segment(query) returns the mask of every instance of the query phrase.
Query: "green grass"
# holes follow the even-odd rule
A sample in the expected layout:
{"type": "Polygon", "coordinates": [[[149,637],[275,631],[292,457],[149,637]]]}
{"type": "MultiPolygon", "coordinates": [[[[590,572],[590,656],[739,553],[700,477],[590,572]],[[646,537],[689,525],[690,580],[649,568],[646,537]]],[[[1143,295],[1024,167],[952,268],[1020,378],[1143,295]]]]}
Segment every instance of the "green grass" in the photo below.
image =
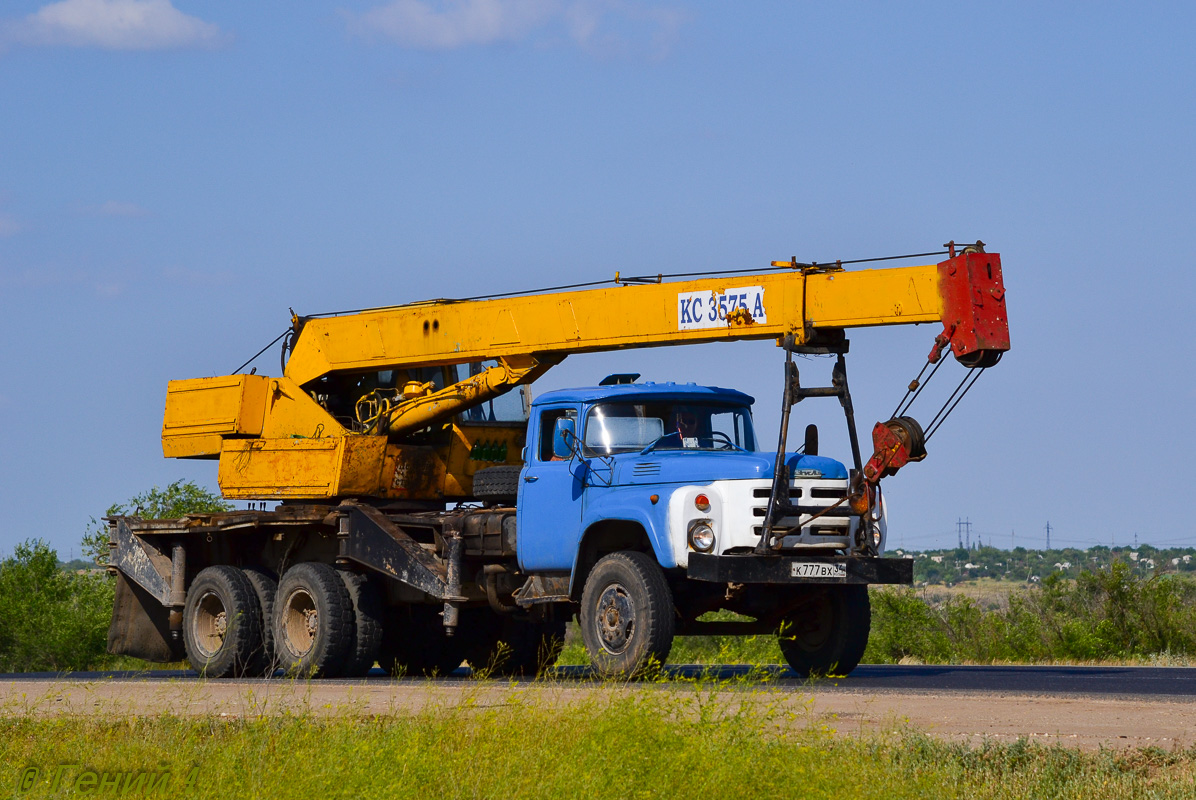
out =
{"type": "MultiPolygon", "coordinates": [[[[288,715],[243,719],[213,718],[8,717],[0,720],[0,779],[12,792],[27,767],[40,770],[26,797],[75,796],[64,789],[84,771],[113,774],[170,773],[165,788],[152,796],[288,798],[372,797],[485,798],[697,797],[1070,798],[1190,797],[1196,770],[1196,751],[1168,753],[1156,750],[1086,752],[1024,741],[968,748],[900,729],[876,735],[843,736],[765,690],[727,693],[702,685],[665,690],[614,685],[567,705],[514,686],[501,695],[472,696],[467,684],[459,703],[404,716],[288,715]],[[64,771],[57,794],[50,789],[58,764],[79,765],[64,771]]],[[[94,796],[147,796],[140,791],[117,792],[110,787],[94,796]]]]}

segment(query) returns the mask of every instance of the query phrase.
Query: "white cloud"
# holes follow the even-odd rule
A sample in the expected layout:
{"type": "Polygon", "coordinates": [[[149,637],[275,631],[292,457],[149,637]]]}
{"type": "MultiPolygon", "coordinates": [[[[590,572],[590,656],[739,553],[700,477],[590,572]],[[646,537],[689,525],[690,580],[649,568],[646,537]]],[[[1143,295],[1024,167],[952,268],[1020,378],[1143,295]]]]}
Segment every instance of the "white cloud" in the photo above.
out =
{"type": "Polygon", "coordinates": [[[4,40],[29,45],[58,45],[82,47],[96,47],[112,50],[154,50],[217,46],[226,38],[217,26],[186,14],[173,7],[171,0],[61,0],[42,7],[23,19],[7,22],[2,29],[4,40]]]}
{"type": "Polygon", "coordinates": [[[350,30],[363,35],[380,34],[406,46],[425,49],[449,49],[467,45],[482,44],[522,38],[560,13],[560,3],[556,0],[447,0],[437,3],[420,0],[394,0],[350,19],[350,30]]]}
{"type": "Polygon", "coordinates": [[[12,236],[21,231],[23,227],[14,217],[0,212],[0,238],[12,236]]]}
{"type": "Polygon", "coordinates": [[[561,28],[570,39],[587,49],[607,53],[628,53],[645,47],[651,56],[664,55],[685,17],[678,11],[626,0],[391,0],[359,15],[346,13],[350,32],[365,37],[381,36],[404,46],[419,49],[442,50],[507,41],[519,41],[554,28],[561,28]]]}
{"type": "Polygon", "coordinates": [[[100,216],[117,217],[141,217],[148,216],[149,212],[145,209],[133,203],[122,201],[110,200],[89,209],[93,213],[100,216]]]}

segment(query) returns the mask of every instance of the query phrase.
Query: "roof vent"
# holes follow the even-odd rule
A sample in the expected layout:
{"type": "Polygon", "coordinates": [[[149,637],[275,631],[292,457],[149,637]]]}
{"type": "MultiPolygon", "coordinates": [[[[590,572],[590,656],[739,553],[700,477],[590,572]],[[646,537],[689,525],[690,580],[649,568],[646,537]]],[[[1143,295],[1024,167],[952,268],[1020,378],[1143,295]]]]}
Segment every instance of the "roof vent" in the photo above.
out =
{"type": "Polygon", "coordinates": [[[599,386],[610,386],[628,384],[632,384],[640,377],[640,373],[619,373],[609,375],[599,382],[599,386]]]}

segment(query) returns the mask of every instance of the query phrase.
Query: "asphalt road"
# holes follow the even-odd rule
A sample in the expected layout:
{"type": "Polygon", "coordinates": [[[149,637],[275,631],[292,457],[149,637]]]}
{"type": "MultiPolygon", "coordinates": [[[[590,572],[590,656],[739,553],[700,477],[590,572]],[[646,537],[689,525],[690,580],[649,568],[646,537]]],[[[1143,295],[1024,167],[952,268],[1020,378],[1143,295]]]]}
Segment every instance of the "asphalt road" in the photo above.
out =
{"type": "MultiPolygon", "coordinates": [[[[799,679],[787,669],[777,666],[772,672],[770,684],[822,691],[998,693],[1002,694],[1072,696],[1078,695],[1117,698],[1196,699],[1196,668],[1175,667],[1061,666],[935,666],[861,665],[847,677],[809,681],[799,679]]],[[[188,670],[0,674],[0,682],[37,681],[93,681],[198,680],[198,674],[188,670]]],[[[705,667],[678,666],[667,668],[676,675],[691,678],[703,675],[715,679],[743,678],[759,668],[740,666],[705,667]]],[[[587,667],[562,667],[554,671],[553,679],[561,684],[586,683],[592,678],[587,667]]],[[[330,684],[366,683],[374,684],[393,680],[376,668],[369,678],[326,680],[330,684]]],[[[461,669],[447,677],[432,682],[446,685],[470,679],[468,670],[461,669]]],[[[410,679],[411,682],[428,683],[427,678],[410,679]]]]}

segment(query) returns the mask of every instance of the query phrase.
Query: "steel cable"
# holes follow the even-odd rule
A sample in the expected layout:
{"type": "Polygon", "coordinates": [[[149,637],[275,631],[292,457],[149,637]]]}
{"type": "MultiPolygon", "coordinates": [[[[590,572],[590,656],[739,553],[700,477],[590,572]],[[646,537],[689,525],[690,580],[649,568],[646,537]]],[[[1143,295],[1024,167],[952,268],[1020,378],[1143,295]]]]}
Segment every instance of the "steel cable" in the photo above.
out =
{"type": "Polygon", "coordinates": [[[246,367],[263,354],[290,332],[291,328],[288,327],[273,340],[235,370],[231,374],[236,374],[246,367]]]}
{"type": "MultiPolygon", "coordinates": [[[[965,376],[964,380],[956,390],[957,393],[965,382],[969,382],[967,386],[955,401],[948,410],[946,403],[929,425],[923,441],[928,442],[932,436],[941,426],[959,403],[977,381],[987,368],[980,368],[971,375],[965,376]]],[[[947,403],[951,403],[950,397],[947,403]]],[[[951,397],[955,396],[954,391],[951,397]]]]}
{"type": "Polygon", "coordinates": [[[750,274],[774,271],[790,271],[794,269],[812,269],[821,266],[837,266],[944,255],[950,251],[941,250],[929,252],[826,262],[787,262],[782,266],[773,266],[735,270],[721,270],[662,274],[647,276],[628,277],[500,293],[457,298],[442,298],[395,305],[309,314],[306,318],[329,317],[440,303],[446,304],[550,293],[564,290],[630,283],[657,283],[666,278],[714,277],[725,275],[750,274]]]}

